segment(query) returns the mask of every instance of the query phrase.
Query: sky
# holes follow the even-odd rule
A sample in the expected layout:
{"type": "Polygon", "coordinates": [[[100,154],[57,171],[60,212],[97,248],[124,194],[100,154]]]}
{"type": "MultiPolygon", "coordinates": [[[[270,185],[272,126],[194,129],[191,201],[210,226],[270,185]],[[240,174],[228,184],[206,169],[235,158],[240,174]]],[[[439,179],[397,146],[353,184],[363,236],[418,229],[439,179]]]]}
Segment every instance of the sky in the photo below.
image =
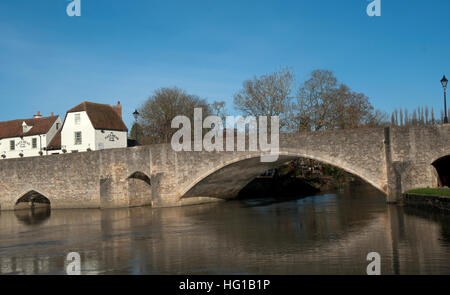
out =
{"type": "Polygon", "coordinates": [[[112,104],[121,101],[125,123],[130,127],[133,121],[132,113],[158,88],[176,86],[210,101],[226,101],[229,113],[234,114],[233,95],[241,89],[244,80],[273,72],[283,67],[293,67],[298,86],[307,79],[309,73],[315,69],[328,69],[333,71],[337,78],[355,91],[365,93],[377,109],[390,112],[397,108],[413,109],[420,105],[434,108],[437,114],[443,109],[443,91],[440,80],[444,74],[450,75],[450,0],[381,0],[381,17],[369,17],[365,11],[371,1],[361,0],[231,1],[111,0],[81,0],[81,16],[70,17],[65,13],[70,0],[0,0],[0,121],[30,117],[38,111],[45,116],[53,112],[64,117],[66,111],[84,100],[112,104]]]}

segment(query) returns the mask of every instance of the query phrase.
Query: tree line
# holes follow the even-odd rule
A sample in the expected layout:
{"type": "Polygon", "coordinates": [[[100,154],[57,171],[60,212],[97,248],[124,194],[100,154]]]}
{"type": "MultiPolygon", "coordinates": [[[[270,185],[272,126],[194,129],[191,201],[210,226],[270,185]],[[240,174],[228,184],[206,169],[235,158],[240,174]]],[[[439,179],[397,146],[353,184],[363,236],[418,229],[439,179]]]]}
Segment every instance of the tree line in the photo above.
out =
{"type": "MultiPolygon", "coordinates": [[[[242,87],[235,94],[233,98],[234,115],[251,116],[280,116],[280,127],[283,132],[293,132],[316,131],[334,129],[357,128],[367,126],[371,127],[389,124],[388,114],[374,108],[369,99],[365,94],[353,91],[350,87],[338,81],[333,72],[328,70],[315,70],[310,73],[306,81],[297,84],[292,68],[286,67],[265,75],[256,76],[243,82],[242,87]]],[[[137,124],[133,125],[130,136],[133,140],[138,133],[139,144],[169,143],[172,136],[176,130],[171,128],[171,121],[175,116],[183,115],[193,119],[193,108],[202,108],[203,116],[216,115],[223,119],[230,114],[225,102],[219,101],[208,103],[206,99],[188,93],[184,90],[177,87],[157,89],[143,104],[139,109],[140,117],[137,124]]],[[[400,115],[396,114],[396,122],[401,122],[400,115]]]]}
{"type": "Polygon", "coordinates": [[[441,110],[439,119],[438,117],[437,119],[433,107],[431,110],[427,107],[423,107],[419,106],[419,107],[411,112],[409,112],[407,108],[398,110],[398,109],[394,110],[391,115],[391,125],[394,126],[406,127],[407,126],[416,126],[433,125],[442,124],[444,121],[444,111],[441,110]]]}

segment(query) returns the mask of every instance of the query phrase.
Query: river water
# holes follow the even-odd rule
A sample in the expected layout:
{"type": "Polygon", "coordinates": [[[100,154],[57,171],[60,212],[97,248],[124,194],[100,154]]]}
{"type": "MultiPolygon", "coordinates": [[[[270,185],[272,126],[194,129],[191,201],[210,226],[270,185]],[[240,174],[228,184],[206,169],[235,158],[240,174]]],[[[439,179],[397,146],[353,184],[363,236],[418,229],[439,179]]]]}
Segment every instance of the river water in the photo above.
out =
{"type": "Polygon", "coordinates": [[[66,257],[69,252],[80,252],[82,274],[365,274],[368,263],[365,258],[369,252],[378,252],[381,257],[381,274],[450,274],[450,216],[391,205],[386,205],[382,194],[368,185],[346,186],[338,192],[298,199],[280,201],[275,199],[258,199],[233,201],[177,208],[138,208],[107,210],[53,210],[4,212],[0,212],[0,274],[65,274],[67,263],[66,257]]]}

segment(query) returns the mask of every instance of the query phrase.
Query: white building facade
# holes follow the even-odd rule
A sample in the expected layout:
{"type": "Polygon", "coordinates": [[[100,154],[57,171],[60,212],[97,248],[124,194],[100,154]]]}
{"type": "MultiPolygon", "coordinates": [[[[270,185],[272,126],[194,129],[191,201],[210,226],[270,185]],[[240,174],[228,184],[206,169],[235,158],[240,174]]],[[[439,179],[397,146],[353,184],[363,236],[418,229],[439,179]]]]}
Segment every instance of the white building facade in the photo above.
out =
{"type": "Polygon", "coordinates": [[[116,106],[112,106],[105,104],[100,104],[89,102],[84,102],[68,111],[65,118],[61,133],[61,150],[63,153],[92,151],[97,150],[116,148],[122,148],[127,147],[127,142],[128,130],[122,119],[122,108],[119,102],[116,106]]]}
{"type": "Polygon", "coordinates": [[[47,147],[54,138],[60,131],[62,126],[62,122],[59,116],[42,117],[39,113],[31,119],[16,120],[3,122],[0,122],[0,160],[14,158],[39,156],[48,154],[47,147]]]}

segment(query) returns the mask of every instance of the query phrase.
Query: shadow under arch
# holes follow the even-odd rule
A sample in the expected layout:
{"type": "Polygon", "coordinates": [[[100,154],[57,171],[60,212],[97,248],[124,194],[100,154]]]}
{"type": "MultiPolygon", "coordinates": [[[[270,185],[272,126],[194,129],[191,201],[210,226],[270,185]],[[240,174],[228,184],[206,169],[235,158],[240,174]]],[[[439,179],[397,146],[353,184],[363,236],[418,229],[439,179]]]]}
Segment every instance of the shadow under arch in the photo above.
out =
{"type": "Polygon", "coordinates": [[[285,163],[298,158],[304,158],[317,161],[340,168],[347,172],[360,178],[377,189],[385,195],[386,195],[385,187],[374,180],[370,179],[366,175],[348,167],[344,167],[338,163],[323,158],[295,152],[280,152],[278,161],[270,163],[261,163],[259,154],[248,155],[244,155],[222,164],[204,173],[193,181],[186,187],[177,194],[178,200],[185,198],[204,196],[216,198],[228,199],[236,197],[240,190],[248,184],[252,180],[269,169],[278,167],[285,163]]]}
{"type": "Polygon", "coordinates": [[[145,182],[149,185],[151,185],[151,181],[149,177],[144,173],[139,171],[133,173],[127,178],[130,179],[139,179],[145,182]]]}
{"type": "Polygon", "coordinates": [[[133,207],[151,205],[152,198],[151,189],[151,179],[144,172],[136,171],[127,178],[128,182],[129,207],[133,207]]]}
{"type": "Polygon", "coordinates": [[[32,191],[29,191],[23,195],[16,201],[14,209],[17,210],[34,209],[41,208],[45,208],[50,209],[51,207],[51,203],[49,199],[40,193],[34,190],[30,190],[32,191]]]}
{"type": "Polygon", "coordinates": [[[442,187],[450,187],[450,155],[446,155],[436,160],[432,163],[432,166],[436,169],[438,176],[439,186],[442,187]]]}

